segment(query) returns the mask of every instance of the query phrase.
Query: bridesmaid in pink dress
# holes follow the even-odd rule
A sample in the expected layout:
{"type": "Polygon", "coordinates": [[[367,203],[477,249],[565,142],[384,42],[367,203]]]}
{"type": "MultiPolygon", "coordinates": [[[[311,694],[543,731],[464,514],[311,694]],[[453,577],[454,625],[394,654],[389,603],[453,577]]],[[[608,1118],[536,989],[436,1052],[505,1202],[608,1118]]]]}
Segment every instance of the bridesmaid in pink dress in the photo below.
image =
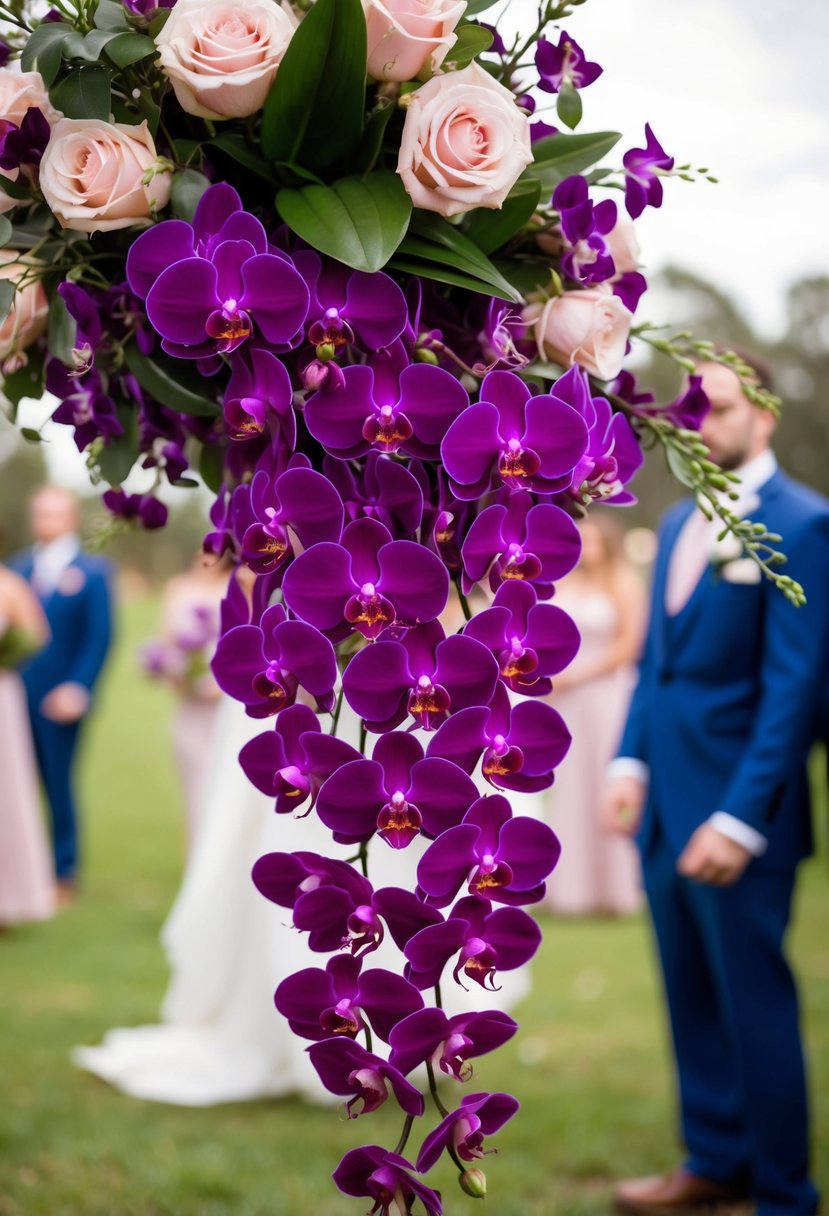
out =
{"type": "Polygon", "coordinates": [[[583,636],[580,651],[570,668],[555,679],[551,702],[561,712],[573,736],[571,748],[557,771],[554,787],[544,795],[544,817],[562,839],[562,857],[547,887],[546,907],[560,915],[623,915],[637,910],[642,901],[638,856],[631,840],[604,835],[598,819],[607,765],[614,755],[632,689],[633,665],[638,655],[644,625],[645,597],[640,577],[624,555],[622,530],[610,510],[596,509],[581,525],[583,547],[580,565],[557,588],[555,602],[572,616],[583,636]]]}
{"type": "Polygon", "coordinates": [[[14,668],[15,664],[44,644],[48,636],[48,627],[40,606],[24,580],[0,564],[0,771],[0,927],[47,919],[53,915],[56,905],[55,881],[50,852],[41,813],[38,777],[23,686],[14,668]]]}

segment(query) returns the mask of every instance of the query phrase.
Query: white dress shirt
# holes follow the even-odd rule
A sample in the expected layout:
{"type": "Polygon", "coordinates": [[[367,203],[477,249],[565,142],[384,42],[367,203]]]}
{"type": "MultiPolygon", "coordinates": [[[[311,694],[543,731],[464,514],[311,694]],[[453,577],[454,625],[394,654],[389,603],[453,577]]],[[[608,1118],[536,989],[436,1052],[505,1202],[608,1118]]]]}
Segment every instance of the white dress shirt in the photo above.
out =
{"type": "Polygon", "coordinates": [[[32,584],[41,597],[51,595],[57,587],[61,576],[77,556],[81,548],[79,538],[73,533],[67,533],[48,543],[35,545],[33,552],[33,569],[32,584]]]}

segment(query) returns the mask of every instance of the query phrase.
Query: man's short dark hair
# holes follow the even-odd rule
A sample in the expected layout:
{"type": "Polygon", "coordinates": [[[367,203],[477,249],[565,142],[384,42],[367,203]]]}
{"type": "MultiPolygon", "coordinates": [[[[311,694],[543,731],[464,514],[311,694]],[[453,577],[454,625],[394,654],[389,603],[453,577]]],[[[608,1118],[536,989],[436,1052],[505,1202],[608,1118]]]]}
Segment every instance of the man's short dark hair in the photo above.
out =
{"type": "Polygon", "coordinates": [[[759,386],[770,394],[775,394],[774,375],[771,365],[765,358],[754,352],[734,344],[722,344],[715,346],[716,353],[721,356],[727,353],[732,352],[755,373],[759,386]]]}

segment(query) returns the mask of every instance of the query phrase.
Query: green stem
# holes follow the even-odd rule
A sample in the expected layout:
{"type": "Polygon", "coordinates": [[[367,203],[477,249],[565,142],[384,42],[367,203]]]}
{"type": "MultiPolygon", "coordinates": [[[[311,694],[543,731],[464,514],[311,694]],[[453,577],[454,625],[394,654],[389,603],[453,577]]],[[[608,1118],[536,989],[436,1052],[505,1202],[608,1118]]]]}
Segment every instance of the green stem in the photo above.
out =
{"type": "Polygon", "coordinates": [[[403,1125],[400,1137],[393,1151],[396,1154],[402,1154],[408,1140],[414,1120],[414,1116],[407,1115],[403,1125]]]}
{"type": "Polygon", "coordinates": [[[339,722],[343,699],[343,688],[342,684],[337,697],[334,711],[332,715],[332,722],[329,734],[333,736],[336,735],[339,722]]]}
{"type": "Polygon", "coordinates": [[[442,1009],[443,1008],[441,991],[439,982],[434,986],[435,1004],[438,1009],[442,1009]]]}

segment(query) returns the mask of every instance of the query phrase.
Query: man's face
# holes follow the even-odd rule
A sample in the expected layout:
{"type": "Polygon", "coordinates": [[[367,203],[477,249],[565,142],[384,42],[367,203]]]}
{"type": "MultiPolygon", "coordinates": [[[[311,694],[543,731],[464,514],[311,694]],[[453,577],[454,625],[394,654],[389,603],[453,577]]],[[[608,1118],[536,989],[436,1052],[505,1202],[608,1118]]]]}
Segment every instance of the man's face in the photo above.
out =
{"type": "Polygon", "coordinates": [[[701,427],[701,437],[711,451],[711,458],[725,470],[734,470],[761,453],[768,445],[773,423],[770,416],[750,402],[743,392],[737,375],[727,367],[710,363],[699,366],[698,372],[702,377],[702,386],[711,401],[711,409],[701,427]]]}
{"type": "Polygon", "coordinates": [[[31,501],[30,509],[31,531],[36,541],[42,544],[46,544],[64,535],[74,532],[80,523],[77,505],[71,495],[55,488],[48,487],[39,491],[31,501]]]}

